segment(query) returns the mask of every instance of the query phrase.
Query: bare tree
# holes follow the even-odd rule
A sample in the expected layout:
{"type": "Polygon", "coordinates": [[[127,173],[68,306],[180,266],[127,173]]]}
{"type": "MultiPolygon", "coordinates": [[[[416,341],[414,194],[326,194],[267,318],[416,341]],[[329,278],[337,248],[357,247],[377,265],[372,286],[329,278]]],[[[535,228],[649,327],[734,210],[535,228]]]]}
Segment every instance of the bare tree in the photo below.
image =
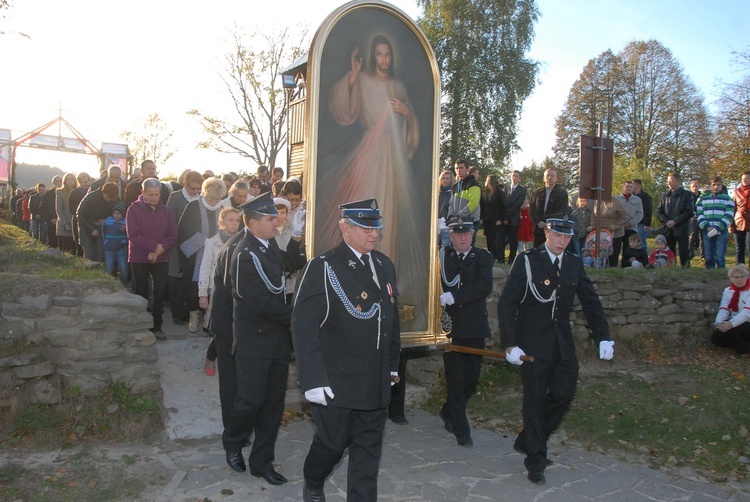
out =
{"type": "Polygon", "coordinates": [[[748,169],[750,165],[750,51],[744,52],[735,52],[736,63],[745,74],[735,82],[724,83],[721,95],[718,101],[718,110],[715,119],[715,142],[713,167],[713,173],[721,176],[725,179],[727,184],[739,182],[740,173],[748,169]]]}
{"type": "Polygon", "coordinates": [[[291,43],[293,33],[288,28],[271,34],[255,33],[247,38],[236,32],[232,34],[232,49],[225,54],[225,74],[222,78],[232,103],[235,114],[232,119],[224,119],[193,109],[186,112],[197,120],[210,138],[198,145],[203,148],[212,148],[225,153],[237,153],[253,160],[259,165],[266,165],[273,168],[287,141],[286,128],[287,110],[284,91],[280,77],[283,70],[303,54],[302,44],[307,32],[300,33],[298,44],[291,43]],[[254,49],[255,45],[263,49],[254,49]]]}
{"type": "Polygon", "coordinates": [[[162,165],[168,161],[177,151],[171,146],[171,140],[173,133],[167,126],[162,117],[157,113],[153,113],[145,119],[142,127],[136,131],[124,131],[120,135],[127,143],[132,156],[134,165],[140,165],[141,162],[148,159],[153,160],[158,165],[162,165]]]}

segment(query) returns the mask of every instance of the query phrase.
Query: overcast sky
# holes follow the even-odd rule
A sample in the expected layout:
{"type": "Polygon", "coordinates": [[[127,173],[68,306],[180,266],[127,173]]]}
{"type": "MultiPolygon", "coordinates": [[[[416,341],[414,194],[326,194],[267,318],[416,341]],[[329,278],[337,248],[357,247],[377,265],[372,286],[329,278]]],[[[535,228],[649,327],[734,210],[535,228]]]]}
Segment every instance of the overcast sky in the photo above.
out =
{"type": "MultiPolygon", "coordinates": [[[[63,116],[93,143],[120,142],[119,133],[137,128],[150,113],[159,112],[174,131],[179,152],[160,171],[179,172],[187,168],[203,171],[254,170],[251,160],[192,148],[203,137],[195,121],[184,113],[191,108],[230,115],[229,100],[221,91],[221,58],[234,25],[251,32],[256,27],[307,26],[312,34],[328,13],[344,2],[333,0],[290,0],[281,4],[252,2],[229,0],[196,1],[136,0],[117,2],[86,0],[17,0],[0,29],[27,33],[30,39],[11,34],[0,36],[0,51],[2,64],[0,129],[11,129],[15,138],[57,117],[61,105],[63,116]]],[[[672,0],[601,0],[597,2],[578,0],[539,0],[541,16],[535,28],[536,37],[530,56],[542,62],[539,85],[524,106],[518,141],[523,151],[513,157],[513,166],[519,168],[552,153],[555,118],[561,111],[569,90],[587,62],[608,48],[618,53],[631,40],[657,39],[670,50],[711,104],[718,94],[720,81],[732,81],[740,78],[731,51],[748,50],[750,3],[745,0],[682,1],[672,0]]],[[[98,172],[95,157],[22,148],[18,153],[18,162],[46,163],[68,170],[98,172]]],[[[419,12],[414,0],[398,0],[391,2],[415,19],[419,12]]]]}

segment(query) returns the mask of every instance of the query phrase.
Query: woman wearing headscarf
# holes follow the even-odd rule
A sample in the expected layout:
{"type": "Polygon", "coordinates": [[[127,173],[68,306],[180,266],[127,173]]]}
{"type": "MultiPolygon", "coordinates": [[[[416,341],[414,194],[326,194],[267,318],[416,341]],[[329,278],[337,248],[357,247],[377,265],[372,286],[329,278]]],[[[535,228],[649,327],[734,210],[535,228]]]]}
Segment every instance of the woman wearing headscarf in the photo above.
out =
{"type": "Polygon", "coordinates": [[[224,183],[221,179],[213,177],[206,179],[203,183],[199,199],[189,203],[182,214],[178,226],[178,233],[180,268],[182,272],[182,289],[185,294],[189,313],[189,332],[194,333],[199,331],[199,307],[198,284],[200,273],[200,267],[206,241],[218,232],[218,222],[220,211],[224,207],[221,202],[227,191],[224,183]]]}

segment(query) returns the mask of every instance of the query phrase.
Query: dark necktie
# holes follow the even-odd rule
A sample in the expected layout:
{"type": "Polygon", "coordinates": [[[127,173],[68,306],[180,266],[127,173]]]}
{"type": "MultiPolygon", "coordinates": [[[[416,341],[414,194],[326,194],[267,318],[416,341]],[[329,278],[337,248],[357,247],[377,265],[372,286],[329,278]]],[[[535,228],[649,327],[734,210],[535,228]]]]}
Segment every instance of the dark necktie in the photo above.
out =
{"type": "Polygon", "coordinates": [[[559,263],[560,265],[560,261],[558,257],[555,257],[553,264],[555,267],[557,271],[557,274],[559,277],[560,273],[560,268],[559,263]]]}
{"type": "Polygon", "coordinates": [[[459,259],[461,262],[464,258],[464,253],[459,253],[459,259]]]}

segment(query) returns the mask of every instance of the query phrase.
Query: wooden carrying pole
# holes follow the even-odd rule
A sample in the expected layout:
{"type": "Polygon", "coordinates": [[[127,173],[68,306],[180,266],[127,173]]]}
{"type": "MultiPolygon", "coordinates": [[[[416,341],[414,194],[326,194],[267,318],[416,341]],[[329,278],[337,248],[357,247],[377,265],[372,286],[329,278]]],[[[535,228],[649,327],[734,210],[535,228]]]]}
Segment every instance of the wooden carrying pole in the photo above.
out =
{"type": "MultiPolygon", "coordinates": [[[[503,352],[498,352],[487,350],[463,346],[459,346],[451,344],[446,344],[445,350],[489,357],[501,359],[506,359],[506,354],[503,352]]],[[[521,360],[525,362],[534,362],[534,357],[532,356],[525,355],[520,357],[521,360]]]]}

